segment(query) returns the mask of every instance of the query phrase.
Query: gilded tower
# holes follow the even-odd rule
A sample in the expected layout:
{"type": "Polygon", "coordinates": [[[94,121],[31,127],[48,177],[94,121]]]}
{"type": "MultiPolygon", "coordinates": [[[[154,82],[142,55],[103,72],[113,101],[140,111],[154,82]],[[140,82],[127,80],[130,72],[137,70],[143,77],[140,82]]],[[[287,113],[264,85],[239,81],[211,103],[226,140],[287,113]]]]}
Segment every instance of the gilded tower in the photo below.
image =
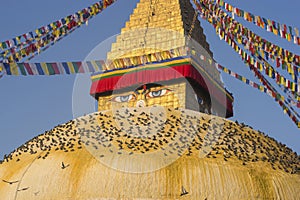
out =
{"type": "Polygon", "coordinates": [[[112,59],[149,54],[186,46],[188,42],[189,38],[185,36],[190,36],[206,50],[211,56],[212,54],[209,49],[209,45],[206,41],[206,38],[201,27],[199,22],[196,18],[197,14],[189,0],[167,0],[163,1],[157,0],[141,0],[130,16],[130,20],[126,22],[125,27],[121,30],[121,34],[117,37],[117,41],[112,45],[111,52],[108,53],[108,59],[112,59]]]}
{"type": "Polygon", "coordinates": [[[108,52],[107,57],[110,63],[107,72],[95,74],[92,77],[93,84],[91,89],[91,93],[98,101],[98,110],[106,110],[112,108],[124,107],[161,105],[176,108],[180,107],[225,117],[229,117],[233,115],[232,103],[233,99],[232,95],[228,93],[220,79],[220,73],[212,63],[212,53],[210,50],[195,10],[189,0],[141,0],[137,5],[121,32],[117,37],[115,43],[112,44],[110,53],[108,52]],[[140,100],[141,96],[137,90],[145,94],[140,100]]]}

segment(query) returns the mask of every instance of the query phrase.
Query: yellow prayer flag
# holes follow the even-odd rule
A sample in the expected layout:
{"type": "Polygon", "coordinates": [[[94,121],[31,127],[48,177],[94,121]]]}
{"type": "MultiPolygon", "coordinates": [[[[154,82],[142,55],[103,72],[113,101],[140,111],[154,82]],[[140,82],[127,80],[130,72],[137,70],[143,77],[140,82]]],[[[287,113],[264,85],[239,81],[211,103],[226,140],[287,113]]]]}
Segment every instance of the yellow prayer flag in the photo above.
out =
{"type": "Polygon", "coordinates": [[[264,91],[264,87],[260,85],[259,87],[260,91],[264,91]]]}
{"type": "Polygon", "coordinates": [[[49,75],[49,73],[46,63],[43,62],[41,63],[40,64],[43,70],[45,75],[49,75]]]}
{"type": "Polygon", "coordinates": [[[287,112],[287,107],[286,109],[285,107],[283,112],[286,114],[287,112]]]}
{"type": "Polygon", "coordinates": [[[254,65],[254,58],[252,57],[251,56],[250,61],[251,65],[254,65]]]}
{"type": "Polygon", "coordinates": [[[240,45],[242,42],[241,37],[238,37],[237,40],[237,41],[240,45]]]}
{"type": "Polygon", "coordinates": [[[263,58],[265,57],[265,54],[263,49],[260,49],[260,53],[263,58]]]}
{"type": "Polygon", "coordinates": [[[210,17],[206,20],[210,23],[212,23],[213,19],[210,17]]]}
{"type": "Polygon", "coordinates": [[[95,70],[96,71],[100,71],[100,69],[96,62],[95,61],[91,61],[91,63],[93,66],[95,70]]]}
{"type": "Polygon", "coordinates": [[[24,55],[25,57],[26,53],[26,50],[25,49],[21,49],[21,52],[20,50],[22,57],[24,55]]]}
{"type": "Polygon", "coordinates": [[[71,74],[75,74],[75,70],[73,65],[72,62],[67,62],[67,64],[69,68],[71,74]]]}
{"type": "Polygon", "coordinates": [[[191,51],[192,55],[196,55],[196,52],[193,48],[191,51]]]}
{"type": "Polygon", "coordinates": [[[294,30],[296,34],[297,37],[299,37],[299,31],[295,26],[294,30]]]}
{"type": "Polygon", "coordinates": [[[285,78],[281,76],[280,79],[280,84],[285,86],[285,78]]]}
{"type": "Polygon", "coordinates": [[[286,65],[287,63],[287,69],[290,74],[291,74],[295,71],[292,70],[291,63],[287,62],[286,65]]]}
{"type": "Polygon", "coordinates": [[[268,73],[269,71],[268,76],[271,77],[272,77],[273,68],[269,67],[268,73]]]}
{"type": "Polygon", "coordinates": [[[50,25],[53,30],[57,29],[55,28],[57,27],[53,24],[55,23],[51,23],[50,25]]]}
{"type": "Polygon", "coordinates": [[[20,36],[16,37],[17,42],[20,43],[21,43],[20,36]]]}
{"type": "Polygon", "coordinates": [[[11,54],[8,58],[9,63],[10,62],[14,62],[14,59],[12,55],[11,54]]]}
{"type": "Polygon", "coordinates": [[[296,89],[296,85],[293,81],[292,83],[291,81],[292,91],[295,91],[296,89]]]}
{"type": "Polygon", "coordinates": [[[267,22],[269,26],[272,26],[272,23],[270,19],[267,19],[267,22]]]}
{"type": "Polygon", "coordinates": [[[259,17],[259,20],[261,28],[265,28],[266,25],[265,24],[259,15],[258,19],[259,17]]]}
{"type": "Polygon", "coordinates": [[[262,71],[263,71],[263,66],[260,62],[259,64],[259,70],[262,71]]]}
{"type": "Polygon", "coordinates": [[[287,35],[287,40],[290,41],[291,41],[291,34],[289,32],[287,35]]]}
{"type": "Polygon", "coordinates": [[[288,59],[286,55],[284,58],[285,63],[286,62],[288,62],[288,59]]]}
{"type": "Polygon", "coordinates": [[[16,63],[14,62],[12,63],[10,63],[10,68],[12,75],[14,75],[18,76],[19,75],[19,71],[16,63]]]}
{"type": "Polygon", "coordinates": [[[20,59],[21,57],[19,52],[16,52],[15,55],[16,58],[20,59]]]}

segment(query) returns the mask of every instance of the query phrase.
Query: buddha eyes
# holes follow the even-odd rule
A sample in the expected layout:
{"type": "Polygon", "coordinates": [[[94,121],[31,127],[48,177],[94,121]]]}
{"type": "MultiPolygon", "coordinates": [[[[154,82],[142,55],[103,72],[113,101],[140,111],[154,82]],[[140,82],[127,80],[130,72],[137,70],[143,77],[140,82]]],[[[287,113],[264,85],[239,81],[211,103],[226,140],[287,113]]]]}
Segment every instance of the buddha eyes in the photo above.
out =
{"type": "MultiPolygon", "coordinates": [[[[122,103],[129,102],[129,101],[138,99],[138,95],[136,94],[129,94],[127,95],[117,96],[112,98],[111,101],[114,102],[122,103]]],[[[171,91],[172,90],[166,89],[161,89],[159,90],[151,91],[147,93],[146,93],[145,97],[146,99],[151,98],[161,97],[165,95],[171,91]]]]}
{"type": "Polygon", "coordinates": [[[131,94],[127,95],[114,97],[111,101],[122,103],[124,102],[128,102],[134,98],[135,97],[131,94]]]}
{"type": "Polygon", "coordinates": [[[166,94],[171,90],[165,89],[160,89],[162,90],[152,91],[147,94],[147,97],[153,98],[158,97],[164,96],[166,94]]]}

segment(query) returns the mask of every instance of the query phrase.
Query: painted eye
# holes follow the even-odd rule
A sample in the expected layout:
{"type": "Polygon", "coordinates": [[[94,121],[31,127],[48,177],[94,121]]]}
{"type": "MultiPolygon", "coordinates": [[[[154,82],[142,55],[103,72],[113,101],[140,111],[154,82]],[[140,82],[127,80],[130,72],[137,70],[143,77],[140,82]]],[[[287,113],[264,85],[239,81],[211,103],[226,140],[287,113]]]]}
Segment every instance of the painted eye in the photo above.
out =
{"type": "Polygon", "coordinates": [[[133,99],[133,95],[131,93],[130,95],[118,96],[113,98],[112,101],[117,102],[122,102],[120,103],[127,102],[128,102],[133,99]]]}
{"type": "Polygon", "coordinates": [[[159,97],[164,96],[167,92],[171,91],[167,89],[160,89],[162,90],[153,91],[149,92],[147,96],[149,96],[151,98],[159,97]]]}
{"type": "Polygon", "coordinates": [[[202,98],[198,96],[196,96],[196,99],[200,105],[203,105],[204,102],[202,98]]]}

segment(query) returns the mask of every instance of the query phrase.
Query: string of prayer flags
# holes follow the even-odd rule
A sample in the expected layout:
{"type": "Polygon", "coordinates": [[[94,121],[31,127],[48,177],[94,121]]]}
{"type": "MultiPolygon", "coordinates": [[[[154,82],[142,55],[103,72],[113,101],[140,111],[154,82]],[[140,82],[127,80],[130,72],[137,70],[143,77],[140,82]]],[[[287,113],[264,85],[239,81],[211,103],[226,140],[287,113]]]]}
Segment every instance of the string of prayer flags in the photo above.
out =
{"type": "MultiPolygon", "coordinates": [[[[294,110],[291,111],[290,107],[286,102],[284,99],[279,99],[283,97],[283,96],[277,94],[279,94],[274,87],[272,87],[269,83],[259,71],[259,70],[264,71],[263,68],[263,64],[257,61],[251,56],[250,56],[237,45],[234,39],[235,38],[232,39],[227,35],[229,33],[224,31],[226,30],[221,29],[222,25],[216,26],[217,22],[221,20],[223,16],[217,15],[220,13],[220,9],[211,9],[212,5],[211,4],[207,4],[208,8],[204,7],[206,6],[202,4],[200,3],[204,1],[200,0],[199,4],[196,0],[194,0],[194,2],[196,6],[199,11],[200,17],[201,17],[206,20],[213,25],[220,37],[220,39],[224,40],[241,56],[245,63],[249,66],[251,70],[256,76],[263,84],[266,88],[269,93],[281,107],[283,109],[284,113],[288,114],[289,116],[295,124],[297,124],[298,128],[300,128],[300,123],[295,114],[293,114],[294,110]]],[[[298,117],[299,113],[295,112],[298,117]]],[[[299,93],[298,89],[296,87],[297,91],[299,93]]],[[[280,82],[281,84],[281,79],[280,82]]]]}
{"type": "Polygon", "coordinates": [[[29,32],[18,36],[9,40],[3,41],[5,42],[0,42],[0,50],[3,50],[0,54],[0,59],[4,60],[8,60],[9,62],[18,61],[26,56],[34,52],[39,51],[40,47],[45,47],[49,42],[57,39],[61,36],[67,33],[67,32],[75,27],[81,26],[93,17],[112,4],[118,0],[103,0],[96,3],[73,14],[45,26],[39,28],[34,31],[29,32]]]}
{"type": "MultiPolygon", "coordinates": [[[[254,82],[245,77],[240,75],[225,67],[217,63],[212,59],[210,58],[206,58],[205,55],[203,55],[197,52],[189,50],[189,53],[199,58],[203,61],[204,61],[211,66],[214,62],[214,66],[218,69],[224,72],[241,81],[248,85],[249,85],[265,93],[266,93],[272,97],[273,97],[272,94],[271,90],[254,82]]],[[[300,108],[300,98],[299,96],[298,100],[294,100],[293,98],[286,98],[278,93],[276,96],[280,99],[283,100],[285,100],[292,104],[298,106],[296,107],[300,108]],[[298,101],[298,105],[297,102],[295,101],[298,101]]]]}
{"type": "Polygon", "coordinates": [[[178,56],[187,54],[187,51],[185,47],[179,47],[174,49],[163,51],[152,54],[130,57],[126,58],[122,58],[111,61],[98,61],[76,62],[64,62],[48,63],[44,62],[38,63],[30,63],[26,62],[16,63],[6,63],[0,62],[0,73],[2,68],[5,75],[13,75],[17,76],[22,75],[26,76],[29,75],[50,75],[65,74],[88,73],[100,72],[102,71],[119,68],[123,68],[145,64],[178,57],[178,56]]]}
{"type": "Polygon", "coordinates": [[[216,0],[216,4],[227,11],[232,13],[237,16],[249,22],[251,22],[256,25],[265,30],[283,38],[295,44],[300,45],[299,29],[295,27],[289,26],[277,22],[260,16],[255,15],[249,12],[243,10],[239,8],[235,7],[230,4],[225,2],[222,0],[216,0]]]}
{"type": "MultiPolygon", "coordinates": [[[[67,31],[69,32],[61,36],[57,39],[56,39],[53,41],[49,42],[49,44],[47,44],[47,46],[38,50],[39,51],[31,52],[30,58],[29,56],[26,60],[26,62],[27,62],[34,58],[34,57],[38,55],[42,52],[43,52],[52,46],[57,42],[58,42],[65,37],[74,31],[78,28],[80,27],[78,26],[73,29],[69,31],[67,31]]],[[[25,59],[25,56],[24,57],[25,59]]]]}
{"type": "Polygon", "coordinates": [[[44,62],[38,63],[0,63],[0,69],[3,69],[4,74],[9,75],[13,75],[17,76],[21,75],[25,76],[30,75],[49,75],[66,74],[89,73],[93,73],[99,71],[103,71],[106,69],[106,65],[104,61],[88,61],[84,62],[66,62],[48,63],[44,62]]]}
{"type": "Polygon", "coordinates": [[[242,82],[268,95],[278,102],[282,109],[283,109],[284,113],[287,113],[294,123],[298,125],[298,128],[300,128],[300,123],[298,119],[296,118],[300,118],[300,116],[296,110],[292,107],[288,105],[290,104],[295,105],[299,108],[300,108],[300,103],[298,103],[298,104],[290,99],[286,99],[284,96],[279,93],[272,90],[264,86],[254,82],[243,76],[239,74],[234,72],[228,68],[225,67],[215,62],[211,59],[210,58],[206,59],[205,55],[197,54],[196,56],[200,58],[201,60],[205,61],[210,64],[214,63],[214,65],[216,68],[242,82]]]}
{"type": "Polygon", "coordinates": [[[103,1],[96,2],[96,3],[73,14],[51,23],[45,26],[43,26],[33,31],[28,32],[11,39],[7,40],[3,42],[0,42],[0,48],[4,49],[12,47],[22,43],[22,41],[27,41],[34,38],[43,36],[44,35],[63,26],[69,26],[73,23],[75,22],[79,22],[85,24],[85,21],[89,18],[96,15],[106,8],[118,0],[101,0],[103,1]]]}
{"type": "Polygon", "coordinates": [[[284,113],[288,115],[297,126],[298,124],[298,128],[300,128],[300,123],[296,116],[299,116],[298,112],[297,112],[290,106],[289,105],[286,101],[279,98],[279,94],[277,91],[265,78],[257,69],[253,68],[253,66],[249,66],[254,69],[252,70],[257,78],[261,81],[260,82],[270,90],[271,90],[273,96],[276,102],[280,105],[284,112],[284,113]]]}
{"type": "MultiPolygon", "coordinates": [[[[254,63],[258,66],[260,71],[264,71],[266,75],[267,75],[271,78],[276,79],[276,82],[288,88],[289,90],[290,88],[292,92],[296,92],[297,84],[294,82],[286,78],[275,70],[267,61],[263,59],[257,51],[253,52],[252,51],[252,56],[254,56],[263,63],[262,64],[262,65],[255,60],[252,61],[252,59],[250,58],[253,63],[254,63]]],[[[241,48],[230,40],[235,40],[239,42],[237,43],[244,45],[244,47],[246,46],[245,44],[237,40],[237,38],[229,32],[225,31],[225,41],[229,43],[231,46],[232,44],[234,48],[242,57],[243,55],[243,59],[247,59],[247,54],[244,53],[244,50],[240,49],[241,48]]],[[[225,30],[223,29],[218,31],[221,32],[225,30]]]]}
{"type": "MultiPolygon", "coordinates": [[[[216,63],[215,66],[219,69],[235,78],[240,81],[241,81],[247,85],[252,86],[250,87],[255,88],[264,93],[268,95],[273,98],[274,97],[272,92],[273,91],[264,86],[256,83],[250,80],[245,77],[238,74],[229,69],[224,67],[219,64],[216,63]]],[[[299,108],[300,108],[300,104],[298,104],[292,100],[290,99],[285,99],[285,97],[279,93],[278,93],[275,95],[276,99],[283,101],[284,103],[288,105],[290,104],[295,105],[299,108]]],[[[289,106],[289,108],[293,113],[295,115],[299,118],[300,118],[300,116],[295,109],[292,108],[294,107],[289,106]]],[[[294,118],[294,116],[291,116],[291,118],[294,118]]],[[[286,110],[285,108],[282,109],[286,110]]]]}
{"type": "Polygon", "coordinates": [[[67,36],[68,34],[72,32],[77,28],[80,26],[72,27],[72,28],[73,29],[65,31],[61,34],[57,36],[53,36],[52,34],[49,34],[43,38],[40,38],[36,43],[32,43],[27,46],[24,47],[19,50],[7,55],[2,61],[5,62],[19,62],[20,60],[32,55],[33,54],[37,53],[39,54],[44,47],[46,47],[51,44],[58,41],[63,37],[67,36]]]}
{"type": "Polygon", "coordinates": [[[294,104],[294,102],[298,105],[296,106],[300,108],[300,96],[297,97],[297,95],[294,95],[289,91],[285,88],[281,86],[279,86],[282,91],[287,95],[287,100],[294,104]]]}
{"type": "Polygon", "coordinates": [[[293,53],[274,44],[259,36],[229,16],[223,11],[218,8],[216,4],[208,3],[203,3],[204,1],[202,0],[200,6],[205,7],[209,7],[209,10],[202,9],[201,11],[206,15],[208,15],[208,19],[213,22],[214,27],[222,27],[229,32],[236,35],[238,43],[242,43],[248,46],[247,48],[251,51],[252,54],[256,53],[260,53],[262,57],[268,60],[275,60],[277,68],[281,66],[283,70],[285,70],[292,76],[293,80],[296,80],[300,71],[300,68],[295,66],[297,65],[300,66],[300,56],[293,53]],[[216,16],[209,16],[210,11],[216,12],[216,16]],[[218,20],[215,18],[218,17],[218,20]]]}
{"type": "Polygon", "coordinates": [[[222,19],[223,18],[227,16],[226,13],[222,12],[218,7],[212,8],[212,4],[208,4],[210,9],[206,8],[207,5],[200,4],[196,2],[198,9],[200,9],[200,17],[207,20],[207,21],[213,25],[216,30],[217,34],[219,35],[220,39],[224,40],[241,56],[243,60],[247,60],[248,61],[255,66],[261,71],[264,71],[267,75],[277,81],[276,82],[276,83],[282,85],[291,91],[295,93],[296,92],[300,93],[300,88],[298,88],[298,84],[292,81],[291,81],[280,74],[271,66],[259,62],[249,55],[236,44],[230,36],[231,32],[225,32],[225,29],[222,29],[222,24],[218,24],[222,19]]]}
{"type": "MultiPolygon", "coordinates": [[[[234,72],[228,68],[224,67],[221,65],[217,63],[215,63],[215,65],[218,69],[227,74],[248,85],[259,90],[260,91],[267,94],[273,98],[272,91],[270,90],[266,87],[256,83],[241,75],[238,75],[240,74],[234,72]]],[[[287,102],[288,102],[295,105],[299,108],[300,108],[300,105],[297,105],[297,103],[291,99],[289,98],[287,99],[282,95],[278,93],[277,92],[276,97],[279,99],[283,101],[287,100],[287,102]]]]}

